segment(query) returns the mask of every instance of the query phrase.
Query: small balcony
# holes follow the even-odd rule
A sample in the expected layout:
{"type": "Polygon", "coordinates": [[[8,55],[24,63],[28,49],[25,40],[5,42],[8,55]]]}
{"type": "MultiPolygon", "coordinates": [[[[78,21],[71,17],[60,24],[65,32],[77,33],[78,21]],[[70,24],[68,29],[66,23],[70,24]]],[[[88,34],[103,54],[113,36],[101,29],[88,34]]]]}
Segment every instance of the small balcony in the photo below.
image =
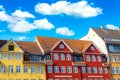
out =
{"type": "Polygon", "coordinates": [[[74,56],[73,57],[73,61],[72,65],[79,66],[86,66],[86,63],[85,63],[82,55],[76,55],[74,56]]]}
{"type": "Polygon", "coordinates": [[[53,64],[52,60],[44,60],[44,64],[49,65],[53,65],[53,64]]]}

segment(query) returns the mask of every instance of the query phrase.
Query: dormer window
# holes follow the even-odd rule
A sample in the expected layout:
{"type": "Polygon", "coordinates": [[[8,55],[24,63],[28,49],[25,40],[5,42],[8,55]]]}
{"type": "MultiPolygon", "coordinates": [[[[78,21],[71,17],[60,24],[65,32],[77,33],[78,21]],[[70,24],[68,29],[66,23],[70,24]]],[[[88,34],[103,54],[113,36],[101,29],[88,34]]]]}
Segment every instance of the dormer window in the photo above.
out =
{"type": "Polygon", "coordinates": [[[96,49],[94,47],[90,47],[90,50],[93,51],[96,49]]]}
{"type": "Polygon", "coordinates": [[[64,49],[64,45],[62,44],[60,44],[59,47],[60,49],[64,49]]]}
{"type": "Polygon", "coordinates": [[[14,45],[9,45],[8,47],[9,51],[13,51],[14,49],[14,45]]]}

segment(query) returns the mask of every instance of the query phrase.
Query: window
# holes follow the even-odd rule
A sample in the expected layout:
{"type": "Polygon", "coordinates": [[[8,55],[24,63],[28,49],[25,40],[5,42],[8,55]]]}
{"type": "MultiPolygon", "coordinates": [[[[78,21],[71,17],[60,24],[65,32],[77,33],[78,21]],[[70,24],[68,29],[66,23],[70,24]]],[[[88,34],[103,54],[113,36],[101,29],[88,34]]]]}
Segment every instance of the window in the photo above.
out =
{"type": "Polygon", "coordinates": [[[90,48],[91,51],[94,51],[95,49],[92,45],[90,48]]]}
{"type": "Polygon", "coordinates": [[[104,67],[104,74],[108,74],[108,68],[104,67]]]}
{"type": "Polygon", "coordinates": [[[110,56],[110,62],[113,62],[113,56],[110,56]]]}
{"type": "Polygon", "coordinates": [[[38,68],[38,72],[40,73],[44,72],[42,70],[42,66],[39,66],[38,68]]]}
{"type": "Polygon", "coordinates": [[[59,67],[58,66],[54,66],[54,71],[55,73],[59,73],[59,67]]]}
{"type": "Polygon", "coordinates": [[[105,80],[110,80],[107,78],[105,78],[105,80]]]}
{"type": "Polygon", "coordinates": [[[6,71],[6,66],[4,64],[2,67],[1,65],[0,71],[3,73],[7,72],[6,71]]]}
{"type": "Polygon", "coordinates": [[[114,74],[115,72],[114,67],[111,67],[111,73],[114,74]]]}
{"type": "Polygon", "coordinates": [[[24,66],[24,73],[27,73],[28,71],[28,67],[26,66],[24,66]]]}
{"type": "Polygon", "coordinates": [[[60,44],[59,47],[60,49],[64,49],[64,45],[62,44],[60,44]]]}
{"type": "Polygon", "coordinates": [[[86,55],[86,61],[90,61],[90,55],[86,55]]]}
{"type": "Polygon", "coordinates": [[[45,55],[45,59],[47,60],[50,60],[50,55],[45,55]]]}
{"type": "Polygon", "coordinates": [[[87,71],[89,75],[90,74],[92,73],[91,68],[92,67],[87,67],[87,71]]]}
{"type": "Polygon", "coordinates": [[[53,69],[52,71],[52,66],[48,66],[48,73],[52,73],[53,69]]]}
{"type": "Polygon", "coordinates": [[[16,59],[19,60],[21,59],[21,55],[20,54],[16,54],[16,59]]]}
{"type": "Polygon", "coordinates": [[[9,54],[9,60],[13,60],[14,56],[13,54],[9,54]]]}
{"type": "Polygon", "coordinates": [[[67,61],[71,60],[71,55],[70,54],[66,54],[66,59],[67,61]]]}
{"type": "Polygon", "coordinates": [[[103,78],[99,78],[99,80],[105,80],[103,78]]]}
{"type": "Polygon", "coordinates": [[[7,48],[11,51],[15,50],[14,49],[14,45],[9,45],[9,48],[7,48]]]}
{"type": "Polygon", "coordinates": [[[118,62],[119,60],[119,56],[115,56],[115,62],[118,62]]]}
{"type": "Polygon", "coordinates": [[[58,53],[54,53],[54,60],[58,60],[58,53]]]}
{"type": "Polygon", "coordinates": [[[79,61],[84,61],[83,56],[81,55],[79,55],[78,58],[79,61]]]}
{"type": "Polygon", "coordinates": [[[86,78],[82,78],[82,80],[88,80],[86,78]]]}
{"type": "Polygon", "coordinates": [[[74,73],[78,73],[78,67],[76,66],[74,66],[74,73]]]}
{"type": "Polygon", "coordinates": [[[16,72],[19,73],[21,72],[21,66],[16,66],[16,72]]]}
{"type": "Polygon", "coordinates": [[[95,67],[93,67],[93,73],[96,74],[97,72],[97,68],[95,67]]]}
{"type": "Polygon", "coordinates": [[[13,73],[13,66],[10,65],[9,68],[9,72],[12,73],[13,73]]]}
{"type": "Polygon", "coordinates": [[[119,74],[120,74],[120,67],[116,67],[116,73],[119,74]]]}
{"type": "Polygon", "coordinates": [[[96,62],[96,58],[95,55],[92,55],[92,62],[96,62]]]}
{"type": "Polygon", "coordinates": [[[69,66],[67,68],[68,73],[72,73],[72,68],[73,67],[69,66]]]}
{"type": "Polygon", "coordinates": [[[60,54],[60,60],[65,60],[65,55],[64,54],[60,54]]]}
{"type": "Polygon", "coordinates": [[[35,66],[31,66],[31,73],[35,73],[36,71],[36,70],[35,66]]]}
{"type": "Polygon", "coordinates": [[[97,61],[100,62],[101,62],[101,56],[97,56],[97,61]]]}
{"type": "Polygon", "coordinates": [[[108,47],[108,51],[111,53],[120,53],[120,45],[113,44],[109,44],[108,47]]]}
{"type": "Polygon", "coordinates": [[[1,59],[4,59],[2,60],[6,59],[6,54],[4,53],[1,54],[1,59]]]}
{"type": "Polygon", "coordinates": [[[98,73],[101,74],[103,73],[102,68],[103,67],[98,67],[98,73]]]}
{"type": "Polygon", "coordinates": [[[82,73],[86,73],[86,68],[85,67],[81,67],[82,73]]]}
{"type": "Polygon", "coordinates": [[[61,66],[61,73],[66,73],[66,69],[65,66],[61,66]]]}

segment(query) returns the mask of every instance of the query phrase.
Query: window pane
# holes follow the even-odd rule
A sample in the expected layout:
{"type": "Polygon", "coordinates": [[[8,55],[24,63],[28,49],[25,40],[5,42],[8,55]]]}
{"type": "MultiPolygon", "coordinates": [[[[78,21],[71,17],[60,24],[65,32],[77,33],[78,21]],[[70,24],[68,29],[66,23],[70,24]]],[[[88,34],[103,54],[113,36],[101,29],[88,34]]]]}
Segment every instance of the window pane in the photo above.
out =
{"type": "Polygon", "coordinates": [[[90,55],[86,55],[86,61],[90,61],[90,55]]]}
{"type": "Polygon", "coordinates": [[[92,73],[91,68],[92,67],[87,67],[88,74],[91,74],[92,73]]]}
{"type": "Polygon", "coordinates": [[[86,73],[86,68],[85,67],[81,67],[82,73],[86,73]]]}
{"type": "Polygon", "coordinates": [[[76,66],[74,66],[74,73],[78,73],[78,67],[76,66]]]}
{"type": "Polygon", "coordinates": [[[58,53],[54,53],[54,60],[58,60],[58,53]]]}
{"type": "Polygon", "coordinates": [[[24,66],[24,73],[27,73],[28,71],[28,67],[26,66],[24,66]]]}
{"type": "Polygon", "coordinates": [[[96,58],[95,55],[92,55],[92,61],[95,62],[96,62],[96,58]]]}
{"type": "Polygon", "coordinates": [[[16,59],[19,60],[21,59],[21,55],[20,54],[16,54],[16,59]]]}
{"type": "Polygon", "coordinates": [[[60,54],[60,60],[65,60],[65,55],[64,54],[60,54]]]}
{"type": "Polygon", "coordinates": [[[100,62],[101,62],[101,56],[97,56],[97,61],[100,62]]]}
{"type": "Polygon", "coordinates": [[[48,73],[52,73],[52,66],[48,66],[48,73]]]}
{"type": "Polygon", "coordinates": [[[71,60],[71,58],[70,54],[66,54],[66,60],[71,60]]]}
{"type": "Polygon", "coordinates": [[[66,68],[68,69],[68,73],[72,73],[72,68],[73,67],[69,66],[66,68]]]}
{"type": "Polygon", "coordinates": [[[59,73],[59,67],[58,66],[54,66],[54,71],[55,73],[59,73]]]}

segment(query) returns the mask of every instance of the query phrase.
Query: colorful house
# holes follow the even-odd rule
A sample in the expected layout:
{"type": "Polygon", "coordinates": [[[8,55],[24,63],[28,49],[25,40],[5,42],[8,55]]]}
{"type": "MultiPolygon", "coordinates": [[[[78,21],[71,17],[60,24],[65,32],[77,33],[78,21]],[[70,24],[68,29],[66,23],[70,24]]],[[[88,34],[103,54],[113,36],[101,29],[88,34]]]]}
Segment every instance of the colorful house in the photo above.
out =
{"type": "Polygon", "coordinates": [[[45,56],[44,62],[46,65],[46,79],[49,80],[110,80],[110,76],[109,65],[106,65],[106,57],[91,41],[75,40],[62,39],[56,38],[52,38],[37,36],[35,41],[37,42],[42,52],[43,54],[44,52],[44,58],[45,56]]]}
{"type": "Polygon", "coordinates": [[[46,80],[45,67],[45,66],[42,61],[41,58],[42,58],[41,51],[38,46],[36,42],[20,42],[11,40],[9,41],[4,40],[0,40],[0,80],[46,80]]]}
{"type": "Polygon", "coordinates": [[[120,80],[120,53],[119,55],[120,51],[120,30],[116,30],[106,29],[102,27],[100,28],[90,28],[88,33],[84,38],[83,36],[82,40],[90,40],[94,42],[99,48],[102,52],[104,52],[105,55],[106,53],[107,61],[106,65],[110,65],[111,75],[110,74],[111,80],[120,80]]]}

